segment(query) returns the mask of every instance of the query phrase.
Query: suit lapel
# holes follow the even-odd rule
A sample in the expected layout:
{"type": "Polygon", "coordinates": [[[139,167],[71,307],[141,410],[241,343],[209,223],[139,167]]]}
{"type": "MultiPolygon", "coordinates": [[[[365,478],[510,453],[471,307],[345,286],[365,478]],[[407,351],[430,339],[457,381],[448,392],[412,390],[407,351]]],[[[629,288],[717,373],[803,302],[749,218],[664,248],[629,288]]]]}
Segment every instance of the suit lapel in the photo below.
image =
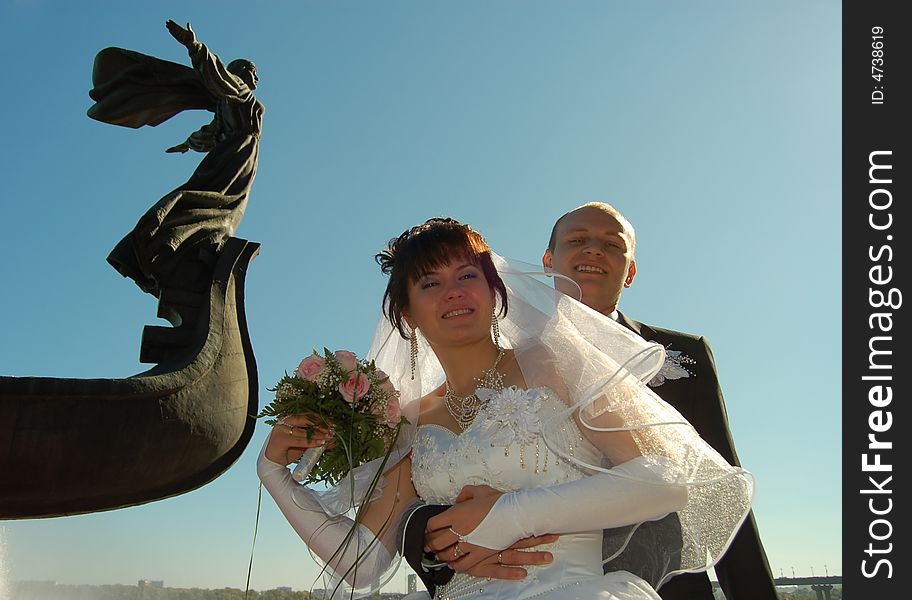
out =
{"type": "Polygon", "coordinates": [[[653,341],[654,333],[652,329],[640,322],[628,318],[625,314],[618,311],[618,322],[640,336],[649,341],[653,341]]]}

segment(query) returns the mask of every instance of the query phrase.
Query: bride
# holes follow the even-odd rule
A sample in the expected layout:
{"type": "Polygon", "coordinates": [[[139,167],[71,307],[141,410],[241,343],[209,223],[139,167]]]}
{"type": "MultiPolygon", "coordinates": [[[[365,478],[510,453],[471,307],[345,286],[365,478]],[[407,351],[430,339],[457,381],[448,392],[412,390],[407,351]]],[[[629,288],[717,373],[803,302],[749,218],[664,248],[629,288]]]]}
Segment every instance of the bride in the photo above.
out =
{"type": "Polygon", "coordinates": [[[432,219],[405,232],[376,257],[388,279],[382,318],[370,354],[400,392],[401,409],[412,425],[403,432],[385,468],[378,460],[358,468],[337,487],[321,492],[295,482],[286,466],[330,437],[325,429],[307,439],[307,415],[288,416],[273,428],[258,461],[258,475],[294,529],[325,566],[336,598],[374,594],[396,569],[404,523],[417,504],[458,504],[428,521],[429,529],[440,531],[428,550],[448,559],[503,550],[528,537],[560,533],[556,541],[535,548],[550,552],[551,563],[531,568],[526,578],[512,581],[477,578],[461,572],[436,592],[436,598],[511,599],[537,598],[543,600],[660,598],[648,583],[627,571],[603,571],[603,564],[626,552],[647,553],[652,561],[668,565],[663,581],[677,572],[706,570],[721,556],[749,509],[753,490],[750,474],[727,464],[680,415],[644,385],[664,362],[664,350],[494,256],[480,234],[453,219],[432,219]],[[680,524],[673,541],[654,548],[628,547],[629,538],[640,523],[660,519],[674,512],[680,524]],[[367,499],[367,484],[384,467],[380,489],[367,499]],[[493,487],[494,493],[459,495],[465,486],[493,487]],[[603,544],[603,529],[619,533],[603,544]],[[357,523],[345,514],[358,509],[357,523]]]}

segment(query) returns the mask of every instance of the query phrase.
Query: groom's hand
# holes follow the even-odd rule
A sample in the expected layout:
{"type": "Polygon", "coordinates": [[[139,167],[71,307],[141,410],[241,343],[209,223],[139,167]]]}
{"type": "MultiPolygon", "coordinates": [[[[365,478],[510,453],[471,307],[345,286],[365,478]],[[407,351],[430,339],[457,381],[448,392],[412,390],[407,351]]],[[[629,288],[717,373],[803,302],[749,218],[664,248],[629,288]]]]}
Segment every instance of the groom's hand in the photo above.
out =
{"type": "MultiPolygon", "coordinates": [[[[440,559],[445,561],[454,571],[467,573],[474,576],[508,580],[524,579],[528,573],[525,567],[552,563],[553,558],[550,552],[525,550],[539,545],[555,542],[559,536],[552,534],[547,535],[530,537],[519,541],[509,548],[502,551],[493,550],[464,542],[459,542],[459,558],[453,558],[453,546],[437,554],[440,559]]],[[[428,541],[438,538],[444,532],[438,531],[427,534],[428,541]]]]}

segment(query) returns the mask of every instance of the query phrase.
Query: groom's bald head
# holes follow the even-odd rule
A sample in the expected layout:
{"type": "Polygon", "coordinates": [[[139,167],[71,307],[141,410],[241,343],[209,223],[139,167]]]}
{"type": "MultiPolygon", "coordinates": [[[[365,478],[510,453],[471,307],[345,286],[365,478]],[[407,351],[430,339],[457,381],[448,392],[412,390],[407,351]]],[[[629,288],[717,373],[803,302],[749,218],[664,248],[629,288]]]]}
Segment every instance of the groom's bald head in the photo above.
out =
{"type": "MultiPolygon", "coordinates": [[[[636,274],[636,266],[634,258],[635,242],[635,232],[632,225],[619,211],[609,204],[601,202],[586,203],[566,213],[557,220],[553,228],[547,249],[542,258],[544,266],[575,281],[582,291],[582,302],[601,313],[608,314],[616,309],[621,293],[625,287],[630,287],[636,274]]],[[[562,292],[576,296],[576,291],[571,283],[558,279],[555,285],[562,292]]]]}

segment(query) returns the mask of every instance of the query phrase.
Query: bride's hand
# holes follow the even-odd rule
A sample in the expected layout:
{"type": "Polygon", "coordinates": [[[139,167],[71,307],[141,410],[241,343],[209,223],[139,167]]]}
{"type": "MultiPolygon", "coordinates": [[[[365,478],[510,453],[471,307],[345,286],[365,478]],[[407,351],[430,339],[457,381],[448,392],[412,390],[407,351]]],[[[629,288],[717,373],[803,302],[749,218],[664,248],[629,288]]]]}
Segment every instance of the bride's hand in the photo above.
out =
{"type": "Polygon", "coordinates": [[[430,519],[427,526],[429,532],[425,537],[426,550],[436,552],[439,559],[444,561],[457,572],[467,572],[476,576],[500,579],[523,579],[528,573],[522,566],[548,564],[554,559],[548,551],[522,551],[527,548],[556,541],[559,536],[548,535],[526,538],[501,551],[459,541],[456,532],[463,534],[475,529],[502,493],[487,485],[471,486],[464,487],[456,499],[457,505],[430,519]],[[479,512],[481,516],[470,528],[460,529],[463,523],[471,522],[479,512]]]}
{"type": "Polygon", "coordinates": [[[298,461],[307,449],[324,445],[332,439],[332,435],[328,427],[315,425],[311,416],[302,414],[285,416],[274,425],[265,449],[265,457],[274,463],[286,465],[298,461]],[[308,428],[313,428],[313,433],[308,437],[308,428]]]}
{"type": "Polygon", "coordinates": [[[431,518],[427,524],[427,533],[438,532],[437,536],[426,536],[426,550],[438,554],[441,559],[451,563],[457,561],[475,548],[465,542],[460,542],[459,538],[473,531],[483,520],[502,493],[487,486],[465,486],[456,499],[456,504],[445,511],[431,518]]]}
{"type": "Polygon", "coordinates": [[[427,524],[427,531],[447,530],[448,534],[439,537],[430,547],[430,551],[441,551],[448,546],[455,545],[460,536],[465,536],[476,528],[487,515],[493,505],[503,493],[488,486],[470,486],[464,486],[456,500],[456,504],[445,511],[431,518],[427,524]]]}

